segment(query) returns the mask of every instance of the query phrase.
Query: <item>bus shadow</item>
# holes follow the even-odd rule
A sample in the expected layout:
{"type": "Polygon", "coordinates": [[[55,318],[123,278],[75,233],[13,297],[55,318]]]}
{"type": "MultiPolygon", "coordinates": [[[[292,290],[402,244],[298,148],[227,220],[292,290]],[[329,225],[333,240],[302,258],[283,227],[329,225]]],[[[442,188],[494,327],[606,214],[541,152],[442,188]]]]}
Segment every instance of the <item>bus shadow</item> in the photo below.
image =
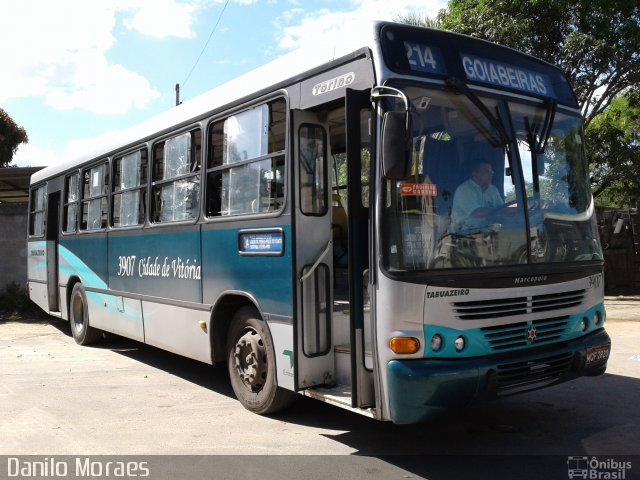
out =
{"type": "MultiPolygon", "coordinates": [[[[111,333],[106,333],[103,341],[87,348],[105,349],[158,369],[204,388],[209,389],[230,398],[236,398],[229,382],[227,370],[224,364],[214,367],[152,346],[111,333]]],[[[72,337],[69,322],[55,319],[50,324],[69,337],[72,337]]]]}
{"type": "MultiPolygon", "coordinates": [[[[640,461],[640,413],[635,399],[640,398],[640,379],[618,375],[606,374],[600,377],[582,378],[550,388],[450,412],[424,423],[409,425],[398,425],[382,422],[305,397],[300,396],[289,409],[269,416],[274,420],[325,430],[319,435],[348,447],[354,455],[369,457],[409,473],[409,478],[449,479],[453,478],[488,479],[499,478],[538,479],[546,476],[550,478],[567,478],[567,458],[575,456],[633,456],[640,461]]],[[[125,338],[109,334],[105,342],[94,347],[109,350],[163,371],[230,398],[234,398],[225,365],[213,367],[125,338]]],[[[68,322],[52,321],[52,325],[65,334],[71,336],[68,322]]]]}
{"type": "Polygon", "coordinates": [[[343,432],[326,436],[355,450],[354,454],[374,457],[416,475],[431,479],[468,478],[472,479],[516,478],[521,479],[566,478],[568,457],[593,456],[603,459],[610,457],[640,461],[640,412],[635,399],[640,398],[640,379],[616,375],[606,374],[596,378],[583,378],[555,387],[451,412],[429,422],[405,426],[350,418],[346,412],[341,415],[332,414],[333,422],[342,424],[343,432]]]}

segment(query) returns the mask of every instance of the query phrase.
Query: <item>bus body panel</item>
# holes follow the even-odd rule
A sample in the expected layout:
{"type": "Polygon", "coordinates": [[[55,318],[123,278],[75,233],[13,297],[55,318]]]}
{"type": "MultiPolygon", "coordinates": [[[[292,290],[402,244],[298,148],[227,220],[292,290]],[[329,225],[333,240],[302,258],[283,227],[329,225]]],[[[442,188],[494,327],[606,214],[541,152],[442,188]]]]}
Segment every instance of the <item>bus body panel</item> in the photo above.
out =
{"type": "Polygon", "coordinates": [[[215,304],[223,293],[230,291],[244,292],[247,296],[255,300],[259,309],[263,313],[292,318],[291,249],[291,230],[289,225],[280,223],[278,218],[270,228],[244,228],[236,224],[231,228],[221,228],[209,229],[203,227],[202,237],[203,291],[205,304],[215,304]]]}
{"type": "Polygon", "coordinates": [[[361,90],[366,90],[371,88],[375,83],[375,79],[371,57],[369,52],[362,52],[362,58],[331,69],[319,74],[304,80],[300,83],[300,90],[301,96],[299,109],[310,109],[329,102],[337,100],[339,101],[344,99],[346,89],[361,90]]]}
{"type": "Polygon", "coordinates": [[[276,364],[277,382],[280,387],[293,391],[295,390],[294,375],[294,338],[293,319],[289,317],[268,316],[267,322],[273,342],[276,364]]]}
{"type": "Polygon", "coordinates": [[[195,309],[149,301],[142,301],[142,309],[144,313],[144,325],[145,343],[197,360],[207,363],[212,363],[211,348],[209,334],[210,314],[208,310],[195,309]],[[206,328],[200,328],[200,322],[205,322],[206,328]]]}
{"type": "MultiPolygon", "coordinates": [[[[278,332],[276,340],[278,362],[283,365],[278,371],[293,374],[289,363],[292,344],[292,326],[279,327],[282,320],[291,319],[291,266],[290,227],[285,224],[267,230],[278,233],[278,242],[282,242],[280,255],[240,252],[244,248],[239,243],[242,233],[261,233],[261,229],[232,228],[207,230],[201,234],[199,228],[188,230],[147,229],[141,232],[111,232],[97,237],[86,235],[64,236],[60,243],[60,277],[65,319],[67,315],[66,297],[70,280],[77,278],[84,285],[92,326],[137,340],[207,363],[212,362],[209,332],[212,311],[205,305],[212,305],[228,291],[240,292],[251,299],[267,319],[273,318],[278,332]],[[208,303],[202,304],[203,291],[208,303]],[[107,266],[101,260],[107,257],[109,251],[107,266]],[[200,321],[206,323],[204,329],[199,326],[200,321]],[[272,282],[275,278],[287,281],[272,282]],[[162,302],[152,300],[163,297],[162,302]]],[[[47,309],[46,284],[33,282],[32,296],[34,300],[42,296],[40,307],[47,309]]],[[[42,274],[43,256],[39,253],[31,259],[32,281],[42,274]]],[[[288,375],[282,382],[288,384],[288,375]]]]}
{"type": "Polygon", "coordinates": [[[93,327],[130,338],[141,342],[145,342],[145,330],[143,324],[142,311],[140,300],[88,290],[85,290],[89,311],[90,322],[93,327]]]}
{"type": "Polygon", "coordinates": [[[562,283],[505,289],[487,288],[447,288],[408,284],[381,275],[376,322],[391,336],[413,336],[420,340],[421,349],[413,355],[395,355],[389,350],[387,337],[377,338],[381,365],[381,382],[388,402],[383,417],[396,423],[411,423],[427,419],[448,409],[466,406],[472,403],[548,386],[583,376],[602,374],[606,366],[611,341],[604,330],[605,314],[602,298],[602,274],[598,273],[562,283]],[[404,295],[415,289],[424,288],[424,302],[410,302],[404,295]],[[430,345],[435,334],[442,338],[442,347],[436,352],[430,345]],[[465,345],[461,351],[455,350],[455,340],[464,337],[465,345]],[[524,301],[524,306],[509,306],[508,300],[524,301]],[[499,310],[506,305],[514,311],[508,316],[499,310]]]}
{"type": "Polygon", "coordinates": [[[47,242],[43,240],[38,240],[34,241],[29,241],[27,247],[27,262],[29,293],[31,300],[44,310],[48,312],[48,308],[47,269],[47,242]]]}
{"type": "Polygon", "coordinates": [[[267,323],[273,342],[276,364],[276,372],[278,385],[289,390],[294,390],[293,373],[293,332],[292,243],[291,226],[281,221],[289,217],[285,215],[270,220],[257,222],[242,221],[234,223],[232,228],[228,228],[228,222],[204,225],[202,233],[203,293],[204,302],[215,306],[225,295],[242,295],[254,303],[267,323]]]}
{"type": "MultiPolygon", "coordinates": [[[[378,282],[375,299],[376,299],[375,317],[377,334],[376,344],[379,366],[385,366],[398,356],[391,351],[389,344],[390,339],[395,336],[417,338],[420,342],[420,349],[414,355],[405,355],[404,358],[421,358],[425,347],[423,336],[424,301],[415,301],[419,299],[424,299],[426,289],[424,285],[393,281],[378,270],[377,278],[378,282]]],[[[389,387],[385,368],[379,368],[379,382],[382,393],[381,398],[383,403],[380,407],[381,419],[390,420],[388,398],[389,387]]]]}
{"type": "Polygon", "coordinates": [[[150,229],[125,236],[110,234],[109,239],[108,271],[109,275],[109,288],[112,290],[196,303],[202,303],[200,235],[199,229],[192,227],[188,230],[166,232],[161,229],[150,229]]]}
{"type": "Polygon", "coordinates": [[[454,360],[446,361],[426,359],[420,360],[391,360],[387,366],[389,391],[390,419],[395,423],[413,423],[426,420],[453,408],[465,407],[475,403],[549,386],[584,376],[594,376],[603,374],[606,368],[607,356],[595,356],[590,352],[600,352],[602,347],[610,346],[611,339],[602,328],[586,336],[582,336],[565,344],[556,345],[552,350],[525,353],[509,359],[498,359],[490,357],[478,357],[465,360],[454,360]],[[529,379],[536,376],[537,384],[532,385],[529,379]]]}
{"type": "Polygon", "coordinates": [[[58,246],[59,258],[59,280],[61,285],[67,285],[72,277],[80,279],[86,289],[108,290],[108,278],[106,258],[107,254],[107,238],[105,233],[97,236],[80,235],[76,236],[66,236],[61,238],[58,246]]]}

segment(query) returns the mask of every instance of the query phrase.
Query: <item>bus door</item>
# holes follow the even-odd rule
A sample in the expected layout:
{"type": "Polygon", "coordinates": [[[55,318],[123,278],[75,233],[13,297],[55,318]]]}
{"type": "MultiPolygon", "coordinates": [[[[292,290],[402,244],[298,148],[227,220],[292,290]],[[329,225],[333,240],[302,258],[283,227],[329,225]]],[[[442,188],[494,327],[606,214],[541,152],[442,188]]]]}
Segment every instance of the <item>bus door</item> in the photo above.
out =
{"type": "Polygon", "coordinates": [[[334,355],[332,341],[332,304],[333,248],[331,234],[329,164],[330,153],[327,127],[314,112],[294,110],[293,115],[294,161],[294,194],[296,198],[294,215],[294,223],[296,303],[295,321],[296,365],[295,386],[296,390],[322,385],[332,385],[334,381],[334,355]]]}
{"type": "Polygon", "coordinates": [[[46,236],[47,277],[47,293],[49,308],[49,312],[58,312],[60,308],[59,306],[58,269],[58,241],[59,229],[60,207],[61,198],[60,191],[49,193],[47,201],[46,236]]]}
{"type": "Polygon", "coordinates": [[[370,255],[375,250],[371,247],[369,194],[371,155],[371,118],[372,110],[369,90],[361,91],[347,89],[346,102],[346,137],[348,200],[348,231],[349,308],[352,394],[352,407],[375,407],[374,378],[374,368],[373,333],[374,315],[368,293],[371,282],[369,271],[370,255]]]}

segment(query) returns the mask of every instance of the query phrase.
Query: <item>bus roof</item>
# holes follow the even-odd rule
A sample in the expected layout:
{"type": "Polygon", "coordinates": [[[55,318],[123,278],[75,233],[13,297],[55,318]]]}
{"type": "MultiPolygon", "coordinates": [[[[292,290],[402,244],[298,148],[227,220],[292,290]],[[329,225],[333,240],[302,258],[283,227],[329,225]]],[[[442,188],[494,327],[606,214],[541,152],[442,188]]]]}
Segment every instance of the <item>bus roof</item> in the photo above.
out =
{"type": "Polygon", "coordinates": [[[364,49],[380,48],[386,65],[376,64],[377,74],[386,77],[387,73],[394,72],[395,76],[426,76],[445,79],[454,75],[471,84],[523,93],[541,98],[554,97],[566,106],[577,107],[575,97],[564,76],[557,67],[512,49],[472,37],[445,31],[428,29],[388,22],[364,22],[358,27],[351,28],[345,34],[331,36],[310,48],[303,48],[289,53],[128,129],[107,138],[97,138],[91,149],[76,158],[40,170],[32,176],[31,183],[37,183],[93,160],[106,157],[120,150],[134,146],[177,126],[184,125],[202,118],[219,109],[277,86],[285,86],[287,82],[318,69],[327,64],[342,58],[346,60],[350,54],[357,55],[364,49]],[[420,68],[413,68],[415,60],[409,50],[413,44],[419,49],[429,48],[431,64],[420,68]],[[542,89],[550,87],[552,94],[520,89],[524,85],[542,89]],[[544,78],[538,82],[534,78],[536,73],[542,73],[544,78]]]}

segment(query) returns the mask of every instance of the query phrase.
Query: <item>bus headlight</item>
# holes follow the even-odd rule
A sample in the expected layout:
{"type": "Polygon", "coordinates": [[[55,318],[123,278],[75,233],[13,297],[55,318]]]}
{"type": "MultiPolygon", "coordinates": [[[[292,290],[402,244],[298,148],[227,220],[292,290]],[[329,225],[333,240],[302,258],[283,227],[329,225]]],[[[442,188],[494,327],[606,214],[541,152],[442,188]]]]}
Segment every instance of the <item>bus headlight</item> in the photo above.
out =
{"type": "Polygon", "coordinates": [[[397,354],[413,354],[419,351],[420,347],[420,342],[417,338],[413,337],[394,337],[390,339],[389,345],[392,351],[397,354]]]}
{"type": "Polygon", "coordinates": [[[457,337],[454,343],[455,351],[459,352],[463,351],[466,345],[466,341],[465,341],[464,337],[460,336],[458,337],[457,337]]]}
{"type": "Polygon", "coordinates": [[[441,335],[437,334],[436,334],[432,336],[431,341],[431,350],[435,352],[437,352],[442,348],[443,344],[443,339],[441,335]]]}
{"type": "Polygon", "coordinates": [[[580,323],[580,325],[582,332],[584,332],[586,331],[588,326],[588,322],[586,318],[584,317],[583,317],[580,323]]]}
{"type": "Polygon", "coordinates": [[[594,321],[595,325],[601,325],[602,322],[604,317],[600,311],[596,311],[594,315],[594,321]]]}

